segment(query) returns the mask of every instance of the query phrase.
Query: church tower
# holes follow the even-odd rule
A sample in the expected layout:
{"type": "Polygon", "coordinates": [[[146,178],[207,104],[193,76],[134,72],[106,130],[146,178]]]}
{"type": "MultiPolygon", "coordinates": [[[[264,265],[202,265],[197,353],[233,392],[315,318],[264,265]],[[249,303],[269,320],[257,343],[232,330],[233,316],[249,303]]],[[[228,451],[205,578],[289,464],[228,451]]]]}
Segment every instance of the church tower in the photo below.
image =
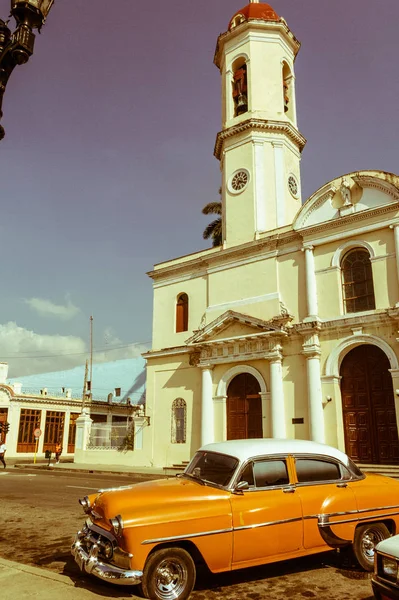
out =
{"type": "Polygon", "coordinates": [[[257,239],[260,233],[290,224],[301,206],[300,157],[306,141],[297,128],[294,63],[300,44],[281,17],[267,4],[253,0],[249,4],[237,12],[230,21],[227,31],[219,36],[214,59],[216,66],[220,69],[222,80],[222,131],[218,133],[215,146],[215,156],[221,161],[222,179],[223,238],[226,248],[257,239]]]}

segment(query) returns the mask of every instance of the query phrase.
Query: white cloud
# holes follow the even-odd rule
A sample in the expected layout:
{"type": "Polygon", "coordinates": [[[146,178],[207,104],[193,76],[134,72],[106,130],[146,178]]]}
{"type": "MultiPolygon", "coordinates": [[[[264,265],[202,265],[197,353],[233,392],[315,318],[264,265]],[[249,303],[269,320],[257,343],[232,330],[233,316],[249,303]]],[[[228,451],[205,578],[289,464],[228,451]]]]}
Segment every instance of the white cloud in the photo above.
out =
{"type": "Polygon", "coordinates": [[[76,316],[81,311],[78,307],[71,303],[70,299],[66,298],[66,305],[57,305],[49,300],[37,298],[24,299],[24,302],[33,310],[42,316],[49,316],[59,318],[64,320],[68,320],[76,316]]]}
{"type": "MultiPolygon", "coordinates": [[[[27,375],[66,370],[82,365],[89,357],[89,351],[88,346],[82,338],[74,336],[56,335],[42,335],[21,327],[14,322],[0,324],[0,362],[7,362],[9,366],[9,377],[13,378],[27,375]]],[[[135,357],[148,350],[148,346],[144,344],[128,344],[116,337],[112,329],[108,327],[104,333],[104,340],[98,344],[98,352],[94,346],[93,362],[100,363],[135,357]]]]}
{"type": "Polygon", "coordinates": [[[0,326],[0,362],[9,362],[9,377],[15,377],[33,374],[68,369],[84,363],[87,355],[87,346],[84,340],[74,336],[52,335],[42,335],[18,326],[15,322],[9,322],[0,326]]]}
{"type": "Polygon", "coordinates": [[[103,339],[103,343],[99,342],[99,347],[101,347],[101,351],[95,351],[93,358],[93,361],[97,363],[102,362],[106,362],[136,357],[149,350],[149,344],[143,343],[138,343],[128,344],[116,336],[114,331],[111,327],[107,327],[104,331],[103,339]]]}

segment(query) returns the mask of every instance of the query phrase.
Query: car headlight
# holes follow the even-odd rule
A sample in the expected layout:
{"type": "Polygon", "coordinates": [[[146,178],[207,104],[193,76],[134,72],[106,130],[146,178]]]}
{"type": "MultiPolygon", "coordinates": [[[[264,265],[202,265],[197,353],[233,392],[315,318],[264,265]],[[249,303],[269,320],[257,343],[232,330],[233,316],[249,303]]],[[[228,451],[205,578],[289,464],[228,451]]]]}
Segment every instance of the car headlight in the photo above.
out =
{"type": "Polygon", "coordinates": [[[89,512],[90,508],[90,501],[88,497],[88,496],[83,497],[85,498],[79,499],[79,502],[83,509],[85,513],[89,512]]]}
{"type": "Polygon", "coordinates": [[[398,563],[395,559],[383,556],[381,558],[381,576],[388,580],[396,583],[398,578],[398,563]]]}
{"type": "Polygon", "coordinates": [[[123,521],[121,515],[119,515],[114,518],[110,519],[110,522],[114,530],[116,536],[120,535],[122,531],[124,526],[123,521]]]}

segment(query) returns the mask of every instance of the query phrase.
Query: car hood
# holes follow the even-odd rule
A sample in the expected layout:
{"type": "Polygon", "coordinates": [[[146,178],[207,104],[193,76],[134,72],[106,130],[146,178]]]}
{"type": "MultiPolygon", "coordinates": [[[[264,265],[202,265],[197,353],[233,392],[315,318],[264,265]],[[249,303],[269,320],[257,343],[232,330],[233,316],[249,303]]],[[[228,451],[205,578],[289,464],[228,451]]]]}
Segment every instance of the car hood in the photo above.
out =
{"type": "Polygon", "coordinates": [[[376,547],[377,551],[390,555],[396,558],[399,558],[399,535],[396,535],[380,542],[376,547]]]}
{"type": "Polygon", "coordinates": [[[92,504],[90,513],[93,520],[109,523],[109,520],[118,515],[122,516],[125,526],[144,524],[153,521],[155,515],[158,521],[175,521],[194,513],[199,510],[199,504],[203,513],[206,506],[206,512],[216,514],[225,514],[230,513],[229,492],[183,478],[171,478],[145,482],[122,488],[100,491],[92,504]]]}

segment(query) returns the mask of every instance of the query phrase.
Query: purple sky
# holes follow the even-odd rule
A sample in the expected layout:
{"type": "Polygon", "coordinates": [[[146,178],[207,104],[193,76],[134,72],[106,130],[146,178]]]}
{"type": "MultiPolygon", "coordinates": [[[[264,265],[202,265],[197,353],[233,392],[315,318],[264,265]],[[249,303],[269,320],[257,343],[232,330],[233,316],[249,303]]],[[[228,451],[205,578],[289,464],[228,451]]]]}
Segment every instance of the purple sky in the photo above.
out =
{"type": "MultiPolygon", "coordinates": [[[[207,247],[201,235],[208,218],[200,214],[204,203],[217,199],[220,182],[219,164],[213,156],[214,139],[220,127],[220,75],[212,60],[218,34],[226,30],[230,17],[244,4],[231,0],[182,0],[139,2],[132,0],[56,0],[47,24],[36,40],[35,53],[30,62],[14,71],[7,88],[3,107],[6,138],[1,144],[1,231],[0,360],[9,360],[12,375],[69,367],[84,361],[91,312],[94,316],[96,350],[151,340],[152,282],[145,274],[155,263],[207,247]],[[55,359],[38,357],[65,354],[55,359]]],[[[399,77],[397,72],[399,0],[376,2],[361,0],[276,0],[272,7],[285,18],[302,45],[296,64],[298,126],[308,142],[302,156],[303,198],[334,177],[360,168],[398,172],[399,77]]],[[[100,360],[131,355],[137,350],[123,348],[117,353],[95,354],[100,360]]],[[[9,0],[0,0],[1,17],[8,17],[9,0]]]]}

